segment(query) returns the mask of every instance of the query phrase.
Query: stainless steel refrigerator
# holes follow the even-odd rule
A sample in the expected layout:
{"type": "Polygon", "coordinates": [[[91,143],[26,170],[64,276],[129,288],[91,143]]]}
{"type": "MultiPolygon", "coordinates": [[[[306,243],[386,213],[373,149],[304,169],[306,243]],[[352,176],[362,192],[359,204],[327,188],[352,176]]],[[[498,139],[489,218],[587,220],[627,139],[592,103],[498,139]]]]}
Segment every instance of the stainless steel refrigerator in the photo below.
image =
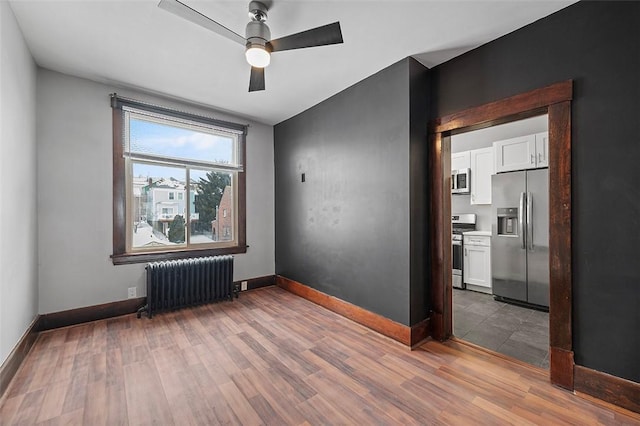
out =
{"type": "Polygon", "coordinates": [[[493,294],[499,299],[505,299],[545,307],[549,307],[549,202],[548,169],[535,169],[531,170],[496,174],[492,176],[492,231],[491,246],[492,284],[493,294]]]}

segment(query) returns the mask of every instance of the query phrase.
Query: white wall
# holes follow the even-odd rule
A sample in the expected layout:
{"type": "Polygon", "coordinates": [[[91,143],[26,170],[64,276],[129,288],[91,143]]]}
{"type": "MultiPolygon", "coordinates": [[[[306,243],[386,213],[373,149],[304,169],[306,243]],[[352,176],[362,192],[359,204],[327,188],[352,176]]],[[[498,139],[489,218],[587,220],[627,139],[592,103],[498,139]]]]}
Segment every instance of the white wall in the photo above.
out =
{"type": "Polygon", "coordinates": [[[0,1],[0,288],[0,364],[6,359],[36,316],[38,303],[37,274],[36,136],[36,66],[26,45],[8,2],[0,1]]]}
{"type": "Polygon", "coordinates": [[[120,95],[234,122],[250,124],[247,140],[247,243],[250,247],[246,254],[236,255],[234,279],[238,280],[274,274],[274,200],[273,127],[203,108],[86,80],[39,68],[37,82],[38,183],[39,267],[40,314],[127,299],[127,287],[136,286],[138,296],[145,296],[144,264],[114,266],[109,257],[112,253],[112,113],[108,94],[116,92],[120,95]]]}

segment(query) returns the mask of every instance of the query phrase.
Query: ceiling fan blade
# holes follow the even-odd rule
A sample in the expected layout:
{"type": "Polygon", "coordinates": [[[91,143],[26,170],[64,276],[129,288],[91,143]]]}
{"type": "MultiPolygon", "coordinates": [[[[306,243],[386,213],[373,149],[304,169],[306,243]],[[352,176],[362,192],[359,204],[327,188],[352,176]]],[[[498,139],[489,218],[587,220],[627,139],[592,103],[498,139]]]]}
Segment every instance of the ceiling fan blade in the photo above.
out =
{"type": "Polygon", "coordinates": [[[265,79],[264,68],[251,67],[250,81],[249,86],[249,92],[260,91],[265,90],[265,79]]]}
{"type": "Polygon", "coordinates": [[[319,46],[343,43],[343,40],[339,21],[330,24],[308,30],[273,40],[268,42],[273,52],[296,49],[319,46]]]}
{"type": "Polygon", "coordinates": [[[244,46],[246,43],[246,39],[240,35],[204,15],[181,2],[177,0],[161,0],[158,7],[174,14],[180,17],[203,27],[220,35],[238,43],[244,46]]]}

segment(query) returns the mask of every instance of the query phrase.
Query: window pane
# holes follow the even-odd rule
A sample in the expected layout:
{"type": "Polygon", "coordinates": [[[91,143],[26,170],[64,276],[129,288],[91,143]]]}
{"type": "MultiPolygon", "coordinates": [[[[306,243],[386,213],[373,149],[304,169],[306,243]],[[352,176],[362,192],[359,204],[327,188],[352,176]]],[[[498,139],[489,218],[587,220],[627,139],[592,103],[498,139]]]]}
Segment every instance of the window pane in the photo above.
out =
{"type": "Polygon", "coordinates": [[[193,213],[191,217],[191,243],[196,244],[233,241],[235,239],[233,214],[234,204],[234,199],[232,183],[233,179],[232,173],[190,169],[190,175],[191,181],[194,186],[193,213]],[[223,218],[223,211],[228,211],[227,215],[223,218]]]}
{"type": "Polygon", "coordinates": [[[132,167],[133,174],[132,185],[133,208],[130,215],[133,222],[132,247],[135,249],[165,246],[173,246],[184,244],[186,240],[185,229],[186,204],[183,197],[175,197],[175,194],[185,194],[186,170],[182,168],[169,167],[133,162],[132,167]]]}
{"type": "Polygon", "coordinates": [[[189,160],[222,164],[235,165],[234,151],[235,145],[235,136],[231,135],[227,136],[220,132],[214,133],[208,133],[204,129],[200,131],[195,128],[183,127],[178,123],[174,125],[157,123],[153,121],[130,117],[129,124],[129,136],[130,152],[134,153],[178,159],[189,160]]]}

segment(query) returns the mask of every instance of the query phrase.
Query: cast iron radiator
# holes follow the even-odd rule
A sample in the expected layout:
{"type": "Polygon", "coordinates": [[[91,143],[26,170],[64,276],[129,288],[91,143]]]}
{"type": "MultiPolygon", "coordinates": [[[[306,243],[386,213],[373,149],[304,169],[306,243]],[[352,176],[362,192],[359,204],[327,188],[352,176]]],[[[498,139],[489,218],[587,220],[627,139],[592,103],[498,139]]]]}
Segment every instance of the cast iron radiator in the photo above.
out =
{"type": "Polygon", "coordinates": [[[147,295],[147,304],[138,310],[137,317],[141,317],[142,312],[146,311],[150,319],[154,313],[224,300],[232,300],[234,295],[238,298],[238,289],[233,283],[233,256],[219,256],[149,263],[146,267],[147,295]]]}

